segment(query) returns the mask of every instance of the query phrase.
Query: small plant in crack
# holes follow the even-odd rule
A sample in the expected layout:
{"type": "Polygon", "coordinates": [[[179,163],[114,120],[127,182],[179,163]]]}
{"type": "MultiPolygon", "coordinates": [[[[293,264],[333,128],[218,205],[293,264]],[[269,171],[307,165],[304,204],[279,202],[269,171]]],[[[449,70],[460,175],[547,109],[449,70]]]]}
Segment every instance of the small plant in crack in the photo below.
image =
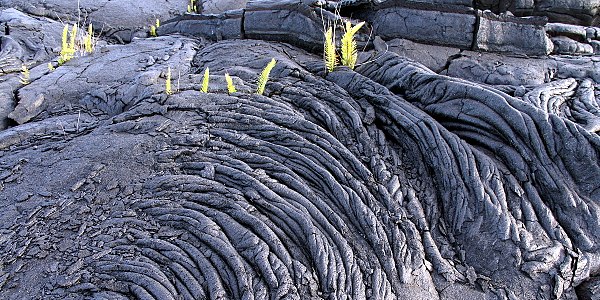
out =
{"type": "Polygon", "coordinates": [[[94,50],[95,46],[95,42],[93,34],[93,28],[91,22],[88,26],[88,29],[86,35],[85,34],[83,45],[84,43],[84,51],[87,53],[92,53],[94,50]]]}
{"type": "Polygon", "coordinates": [[[351,70],[355,68],[358,57],[357,45],[354,37],[355,35],[366,22],[362,22],[354,26],[348,21],[345,24],[345,32],[341,40],[341,61],[342,65],[348,66],[351,70]]]}
{"type": "Polygon", "coordinates": [[[19,81],[22,85],[26,85],[30,83],[30,72],[27,66],[26,65],[22,65],[21,72],[20,71],[19,81]]]}
{"type": "Polygon", "coordinates": [[[172,68],[168,67],[166,75],[165,92],[168,95],[172,95],[173,93],[173,91],[171,85],[171,69],[172,68]]]}
{"type": "Polygon", "coordinates": [[[195,0],[190,0],[190,4],[188,4],[187,8],[187,12],[190,13],[197,13],[197,9],[196,2],[195,0]]]}
{"type": "Polygon", "coordinates": [[[268,81],[271,70],[273,69],[276,64],[276,60],[273,58],[265,67],[262,71],[258,79],[257,86],[256,94],[261,95],[263,95],[266,85],[267,81],[268,81]]]}
{"type": "Polygon", "coordinates": [[[337,64],[337,60],[335,40],[335,35],[331,26],[326,31],[324,35],[324,56],[325,66],[328,72],[333,72],[337,64]]]}
{"type": "Polygon", "coordinates": [[[158,19],[156,19],[155,24],[150,26],[150,36],[155,37],[157,36],[157,30],[160,26],[160,20],[158,19]]]}
{"type": "MultiPolygon", "coordinates": [[[[79,32],[78,24],[73,24],[71,28],[67,23],[63,29],[61,41],[61,47],[58,60],[58,66],[61,66],[75,57],[76,54],[83,55],[93,53],[97,42],[98,37],[94,37],[93,28],[92,24],[90,23],[85,31],[79,32]]],[[[54,69],[54,65],[49,64],[48,68],[52,71],[54,69]]]]}
{"type": "Polygon", "coordinates": [[[225,73],[225,77],[227,85],[228,92],[229,94],[236,93],[237,91],[233,83],[232,79],[228,73],[225,73]]]}
{"type": "Polygon", "coordinates": [[[67,24],[64,28],[62,33],[61,46],[60,55],[58,61],[58,65],[62,65],[70,60],[74,57],[76,50],[76,37],[78,28],[76,24],[73,25],[72,29],[69,34],[69,25],[67,24]]]}
{"type": "Polygon", "coordinates": [[[210,76],[210,71],[208,67],[207,67],[204,72],[201,89],[201,92],[206,93],[208,93],[209,82],[210,76]]]}

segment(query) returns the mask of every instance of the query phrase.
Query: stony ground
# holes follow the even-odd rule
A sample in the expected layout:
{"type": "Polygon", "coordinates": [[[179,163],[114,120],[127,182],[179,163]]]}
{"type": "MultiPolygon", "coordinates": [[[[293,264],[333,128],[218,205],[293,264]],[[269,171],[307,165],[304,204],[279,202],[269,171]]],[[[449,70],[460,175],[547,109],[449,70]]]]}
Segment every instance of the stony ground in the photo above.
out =
{"type": "Polygon", "coordinates": [[[551,23],[471,10],[469,2],[444,0],[434,6],[387,1],[379,7],[363,1],[206,1],[199,4],[199,14],[185,14],[187,1],[39,1],[0,0],[0,142],[0,299],[576,299],[599,299],[600,291],[600,90],[600,35],[593,1],[575,1],[530,9],[533,14],[547,16],[551,23]],[[336,20],[335,11],[370,23],[356,36],[361,50],[358,68],[325,72],[320,52],[323,22],[336,20]],[[63,25],[93,23],[98,39],[94,53],[82,54],[59,66],[57,62],[63,25]],[[255,94],[257,76],[273,57],[277,62],[263,96],[255,94]],[[207,66],[211,74],[208,94],[199,91],[207,66]],[[148,27],[160,18],[159,37],[148,37],[148,27]],[[228,95],[224,74],[230,74],[238,91],[228,95]],[[29,84],[20,84],[22,64],[30,66],[29,84]],[[494,28],[523,35],[505,39],[494,28]],[[174,94],[165,93],[168,68],[174,94]],[[575,2],[583,8],[569,15],[575,2]]]}

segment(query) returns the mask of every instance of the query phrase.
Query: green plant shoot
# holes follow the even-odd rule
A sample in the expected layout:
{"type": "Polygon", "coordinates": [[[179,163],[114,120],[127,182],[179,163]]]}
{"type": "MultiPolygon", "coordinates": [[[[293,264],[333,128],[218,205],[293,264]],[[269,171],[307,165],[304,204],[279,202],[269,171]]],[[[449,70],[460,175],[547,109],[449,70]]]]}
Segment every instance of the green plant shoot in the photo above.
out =
{"type": "Polygon", "coordinates": [[[160,20],[158,19],[156,19],[155,24],[150,26],[150,36],[156,37],[157,35],[157,30],[159,26],[160,28],[160,20]]]}
{"type": "Polygon", "coordinates": [[[91,53],[94,51],[93,34],[93,30],[91,22],[88,27],[87,33],[85,37],[84,38],[84,49],[86,53],[91,53]]]}
{"type": "Polygon", "coordinates": [[[204,72],[204,73],[201,90],[204,93],[208,93],[209,79],[209,74],[210,72],[208,67],[207,67],[204,72]]]}
{"type": "Polygon", "coordinates": [[[190,0],[190,4],[188,4],[187,8],[187,12],[190,13],[197,13],[197,9],[195,4],[195,0],[190,0]]]}
{"type": "Polygon", "coordinates": [[[362,22],[354,26],[349,22],[345,22],[345,32],[341,40],[342,45],[341,52],[341,64],[347,66],[353,70],[357,61],[358,56],[356,42],[354,36],[358,31],[366,22],[362,22]]]}
{"type": "Polygon", "coordinates": [[[166,76],[166,80],[165,93],[168,95],[172,95],[173,93],[171,86],[171,69],[169,66],[167,72],[166,76]]]}
{"type": "Polygon", "coordinates": [[[51,62],[49,62],[47,66],[49,67],[47,68],[51,71],[54,71],[55,69],[55,68],[51,62]]]}
{"type": "Polygon", "coordinates": [[[21,72],[19,79],[19,82],[24,85],[26,85],[30,83],[30,72],[27,66],[26,65],[22,65],[21,72]]]}
{"type": "Polygon", "coordinates": [[[70,35],[70,39],[69,46],[72,53],[73,55],[75,52],[76,44],[76,40],[78,28],[77,24],[73,24],[72,30],[70,35]]]}
{"type": "Polygon", "coordinates": [[[237,92],[237,91],[233,83],[232,79],[228,73],[225,73],[225,77],[227,84],[228,93],[231,94],[237,92]]]}
{"type": "Polygon", "coordinates": [[[61,45],[62,45],[58,62],[60,66],[73,58],[76,51],[76,43],[75,45],[76,39],[75,39],[77,32],[77,25],[74,24],[71,32],[69,36],[69,26],[65,25],[64,29],[63,29],[61,45]]]}
{"type": "Polygon", "coordinates": [[[324,54],[325,66],[328,72],[333,72],[337,64],[336,49],[335,40],[335,36],[331,27],[325,32],[324,39],[324,54]]]}
{"type": "Polygon", "coordinates": [[[260,95],[262,95],[264,92],[266,85],[267,82],[269,78],[269,74],[276,64],[276,60],[273,58],[265,67],[258,78],[257,89],[256,93],[260,95]]]}
{"type": "Polygon", "coordinates": [[[69,47],[68,36],[69,28],[68,24],[64,26],[62,34],[61,45],[60,57],[62,58],[67,56],[68,55],[69,47]]]}

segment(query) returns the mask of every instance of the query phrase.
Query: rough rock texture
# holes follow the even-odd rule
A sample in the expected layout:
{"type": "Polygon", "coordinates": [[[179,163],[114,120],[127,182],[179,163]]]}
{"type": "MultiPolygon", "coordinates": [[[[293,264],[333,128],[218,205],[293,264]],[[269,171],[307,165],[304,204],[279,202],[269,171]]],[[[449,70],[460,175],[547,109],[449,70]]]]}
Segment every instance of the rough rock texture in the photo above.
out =
{"type": "MultiPolygon", "coordinates": [[[[416,30],[435,21],[428,16],[449,14],[448,7],[435,10],[431,5],[453,5],[453,13],[475,17],[483,15],[461,0],[446,0],[420,4],[360,7],[372,1],[228,1],[237,9],[217,6],[213,15],[188,14],[166,20],[177,12],[159,8],[163,15],[137,19],[139,8],[153,3],[133,3],[130,12],[124,10],[123,31],[137,32],[142,24],[159,16],[163,23],[156,38],[132,38],[128,44],[99,43],[93,54],[81,54],[52,71],[46,64],[57,59],[62,24],[49,17],[53,12],[74,15],[71,3],[17,5],[12,1],[0,2],[0,25],[10,29],[1,36],[0,112],[2,123],[0,142],[0,299],[503,299],[597,299],[600,288],[600,136],[600,57],[594,54],[566,56],[537,54],[533,59],[522,54],[524,47],[506,48],[481,40],[476,45],[490,52],[473,51],[475,44],[440,46],[439,37],[459,30],[451,26],[410,40],[400,31],[377,37],[379,22],[398,23],[404,19],[382,17],[409,10],[416,30]],[[350,9],[356,19],[376,20],[359,33],[360,61],[355,71],[342,66],[326,74],[320,52],[322,23],[338,21],[334,8],[350,9]],[[278,60],[263,95],[255,95],[257,75],[272,58],[278,60]],[[22,63],[31,66],[30,84],[20,84],[18,71],[22,63]],[[208,94],[198,91],[207,67],[211,74],[208,94]],[[224,74],[230,74],[238,92],[227,94],[224,74]],[[169,76],[173,94],[165,93],[169,76]],[[31,7],[46,7],[44,14],[31,7]]],[[[566,38],[583,43],[599,39],[595,27],[577,27],[555,24],[538,29],[539,37],[566,38]]],[[[111,19],[112,10],[97,9],[94,22],[111,19]]],[[[485,28],[493,36],[500,36],[507,24],[485,28]]],[[[167,7],[185,7],[186,2],[169,1],[167,7]]],[[[126,4],[112,0],[103,7],[126,4]]],[[[470,38],[483,28],[474,26],[470,38]]]]}
{"type": "Polygon", "coordinates": [[[600,23],[599,10],[600,12],[600,1],[596,0],[542,0],[538,1],[522,0],[475,0],[475,6],[481,9],[490,9],[497,13],[509,11],[519,15],[539,15],[548,17],[551,21],[571,24],[588,25],[593,25],[598,26],[600,23]]]}
{"type": "Polygon", "coordinates": [[[0,7],[10,7],[18,9],[33,16],[44,17],[67,23],[79,22],[84,23],[92,23],[96,31],[104,36],[114,39],[120,42],[129,42],[135,37],[142,37],[147,35],[149,26],[155,23],[156,18],[167,20],[186,11],[187,1],[147,0],[143,1],[107,0],[48,0],[40,1],[18,0],[0,0],[0,7]]]}
{"type": "Polygon", "coordinates": [[[468,49],[472,46],[476,23],[476,16],[458,11],[438,11],[428,7],[430,9],[421,9],[410,7],[391,7],[376,10],[368,19],[373,25],[374,33],[384,39],[403,38],[421,42],[433,42],[438,45],[454,46],[463,49],[468,49]]]}
{"type": "Polygon", "coordinates": [[[532,18],[526,19],[513,17],[505,15],[499,16],[489,13],[479,13],[478,18],[478,25],[475,49],[496,52],[506,52],[530,55],[545,55],[551,53],[553,49],[553,45],[546,33],[544,26],[545,20],[537,18],[532,18]]]}

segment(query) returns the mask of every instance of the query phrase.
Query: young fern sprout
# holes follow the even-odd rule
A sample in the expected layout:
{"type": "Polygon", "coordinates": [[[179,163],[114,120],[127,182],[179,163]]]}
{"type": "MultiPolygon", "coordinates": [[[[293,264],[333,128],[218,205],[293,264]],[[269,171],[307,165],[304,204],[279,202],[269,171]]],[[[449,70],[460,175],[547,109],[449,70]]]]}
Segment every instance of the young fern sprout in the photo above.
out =
{"type": "Polygon", "coordinates": [[[26,65],[22,65],[21,72],[19,79],[19,81],[22,85],[26,85],[30,83],[30,72],[27,66],[26,65]]]}
{"type": "Polygon", "coordinates": [[[157,30],[159,26],[160,28],[160,23],[159,19],[156,19],[155,25],[151,25],[150,28],[150,36],[156,37],[157,35],[157,30]]]}
{"type": "Polygon", "coordinates": [[[169,66],[167,72],[166,76],[165,91],[165,93],[168,95],[172,95],[173,93],[171,86],[171,69],[169,66]]]}
{"type": "Polygon", "coordinates": [[[84,38],[84,51],[87,53],[91,53],[94,51],[93,36],[93,30],[91,22],[88,26],[88,28],[86,36],[84,38]]]}
{"type": "Polygon", "coordinates": [[[333,72],[337,64],[336,49],[335,40],[335,36],[331,27],[329,27],[324,35],[324,59],[325,65],[327,72],[333,72]]]}
{"type": "Polygon", "coordinates": [[[236,93],[237,91],[233,83],[232,79],[228,73],[225,73],[225,80],[226,78],[228,92],[229,94],[236,93]]]}
{"type": "Polygon", "coordinates": [[[354,36],[358,31],[366,22],[362,22],[354,26],[348,21],[345,24],[345,32],[341,40],[341,64],[347,66],[353,70],[357,61],[358,55],[356,41],[354,40],[354,36]]]}
{"type": "Polygon", "coordinates": [[[204,72],[203,80],[202,83],[201,92],[206,93],[208,93],[209,81],[210,72],[208,67],[207,67],[204,72]]]}
{"type": "Polygon", "coordinates": [[[76,43],[75,45],[76,39],[75,39],[77,32],[77,26],[78,25],[74,24],[71,31],[69,36],[69,26],[65,25],[62,33],[62,37],[60,55],[58,61],[59,66],[65,63],[74,57],[76,50],[76,43]]]}
{"type": "Polygon", "coordinates": [[[266,85],[267,82],[269,78],[269,74],[276,64],[276,60],[273,58],[265,67],[262,71],[258,79],[257,88],[256,94],[261,95],[263,95],[266,85]]]}
{"type": "Polygon", "coordinates": [[[50,62],[49,62],[47,66],[49,70],[50,71],[54,71],[55,69],[54,65],[50,62]]]}
{"type": "Polygon", "coordinates": [[[73,55],[75,53],[76,41],[77,34],[78,28],[77,24],[73,24],[72,30],[71,32],[69,45],[72,52],[73,55]]]}
{"type": "Polygon", "coordinates": [[[197,9],[195,4],[195,0],[190,0],[190,4],[188,4],[187,8],[187,12],[190,13],[197,13],[197,9]]]}
{"type": "Polygon", "coordinates": [[[66,25],[65,25],[63,29],[61,41],[61,45],[60,58],[64,58],[67,57],[69,51],[69,47],[68,36],[69,28],[68,24],[66,25]]]}

